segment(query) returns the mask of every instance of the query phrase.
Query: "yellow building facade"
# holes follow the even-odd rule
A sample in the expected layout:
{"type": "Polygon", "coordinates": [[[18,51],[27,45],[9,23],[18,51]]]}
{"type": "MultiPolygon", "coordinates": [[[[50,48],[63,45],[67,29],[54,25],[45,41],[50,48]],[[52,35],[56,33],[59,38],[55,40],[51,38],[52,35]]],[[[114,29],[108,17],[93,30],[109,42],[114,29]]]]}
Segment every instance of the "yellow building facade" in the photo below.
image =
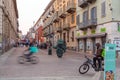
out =
{"type": "Polygon", "coordinates": [[[51,41],[53,45],[56,45],[58,39],[62,39],[66,42],[68,50],[69,49],[76,50],[76,45],[77,45],[75,33],[76,33],[76,0],[52,0],[48,5],[46,8],[46,9],[42,16],[43,16],[44,30],[43,28],[44,34],[45,37],[46,35],[47,41],[51,41]]]}

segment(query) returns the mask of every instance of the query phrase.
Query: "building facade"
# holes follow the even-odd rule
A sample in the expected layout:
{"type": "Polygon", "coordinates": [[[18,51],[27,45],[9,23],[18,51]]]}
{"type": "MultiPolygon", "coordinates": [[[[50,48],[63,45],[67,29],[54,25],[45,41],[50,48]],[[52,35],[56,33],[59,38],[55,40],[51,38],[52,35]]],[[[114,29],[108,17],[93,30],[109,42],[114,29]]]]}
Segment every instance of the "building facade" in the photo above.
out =
{"type": "Polygon", "coordinates": [[[46,8],[44,14],[42,15],[44,27],[43,29],[44,33],[44,37],[45,35],[47,39],[47,41],[51,41],[53,45],[56,45],[58,39],[62,39],[66,42],[68,50],[69,49],[76,50],[77,40],[75,39],[76,25],[76,0],[51,0],[51,1],[46,8]]]}
{"type": "Polygon", "coordinates": [[[37,22],[35,24],[33,28],[34,28],[35,32],[35,41],[39,44],[43,43],[44,42],[43,31],[42,32],[43,27],[43,23],[41,18],[39,18],[37,22]]]}
{"type": "Polygon", "coordinates": [[[0,0],[0,47],[1,51],[0,54],[1,54],[9,50],[12,46],[12,42],[13,40],[16,41],[18,36],[18,19],[17,21],[18,17],[18,13],[17,9],[16,0],[0,0]]]}
{"type": "Polygon", "coordinates": [[[120,15],[120,8],[119,10],[120,5],[120,1],[118,0],[77,0],[77,11],[76,9],[77,13],[77,31],[76,36],[78,44],[77,47],[78,45],[78,50],[84,52],[94,53],[95,51],[95,43],[99,42],[102,46],[103,48],[105,45],[105,43],[113,43],[117,40],[119,43],[120,39],[120,18],[119,13],[120,15]]]}

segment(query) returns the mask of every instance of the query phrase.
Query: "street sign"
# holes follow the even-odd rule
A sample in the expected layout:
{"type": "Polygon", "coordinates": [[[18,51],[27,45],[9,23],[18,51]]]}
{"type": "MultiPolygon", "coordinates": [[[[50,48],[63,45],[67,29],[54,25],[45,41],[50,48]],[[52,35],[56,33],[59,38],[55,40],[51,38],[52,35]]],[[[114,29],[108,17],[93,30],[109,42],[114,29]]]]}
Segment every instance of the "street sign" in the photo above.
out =
{"type": "Polygon", "coordinates": [[[104,67],[104,80],[116,80],[116,73],[115,75],[116,71],[116,45],[114,44],[105,44],[105,53],[104,64],[105,62],[104,67]]]}

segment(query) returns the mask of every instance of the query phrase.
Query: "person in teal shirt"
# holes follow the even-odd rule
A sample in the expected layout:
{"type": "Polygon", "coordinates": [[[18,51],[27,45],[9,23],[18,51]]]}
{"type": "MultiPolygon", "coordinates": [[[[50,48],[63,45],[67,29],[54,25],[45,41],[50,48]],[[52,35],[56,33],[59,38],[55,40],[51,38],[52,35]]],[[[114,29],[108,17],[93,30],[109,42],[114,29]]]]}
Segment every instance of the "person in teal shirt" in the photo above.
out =
{"type": "Polygon", "coordinates": [[[30,52],[27,54],[26,55],[27,59],[30,59],[30,56],[34,55],[33,54],[38,52],[38,49],[35,45],[33,41],[31,44],[30,42],[30,45],[28,49],[26,50],[25,51],[29,50],[28,51],[30,52]]]}

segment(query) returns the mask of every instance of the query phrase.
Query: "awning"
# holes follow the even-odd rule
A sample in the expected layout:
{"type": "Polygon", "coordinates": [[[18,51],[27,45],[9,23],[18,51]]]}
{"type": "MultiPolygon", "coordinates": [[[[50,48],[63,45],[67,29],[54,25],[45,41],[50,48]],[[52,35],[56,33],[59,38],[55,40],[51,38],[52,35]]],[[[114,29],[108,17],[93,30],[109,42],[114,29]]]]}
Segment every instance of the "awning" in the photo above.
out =
{"type": "Polygon", "coordinates": [[[78,37],[77,38],[77,39],[90,38],[102,37],[107,35],[107,33],[97,33],[95,34],[86,35],[78,37]]]}

